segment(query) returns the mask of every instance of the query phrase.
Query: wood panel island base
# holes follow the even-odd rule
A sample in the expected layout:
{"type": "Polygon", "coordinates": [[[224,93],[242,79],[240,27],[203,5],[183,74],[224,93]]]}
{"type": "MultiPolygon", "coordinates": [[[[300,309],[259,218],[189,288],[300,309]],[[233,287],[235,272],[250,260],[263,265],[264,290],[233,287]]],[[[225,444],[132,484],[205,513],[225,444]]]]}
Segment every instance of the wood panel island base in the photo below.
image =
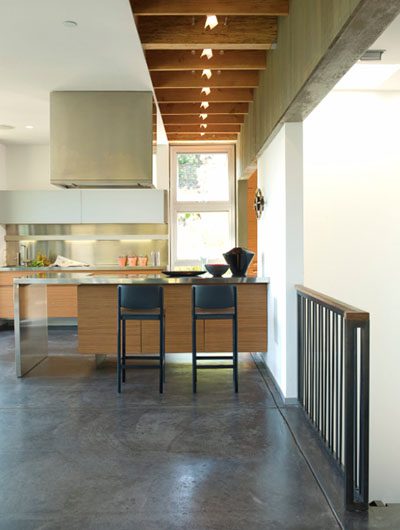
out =
{"type": "MultiPolygon", "coordinates": [[[[57,274],[50,274],[45,277],[19,278],[15,280],[15,304],[16,370],[18,376],[22,376],[39,362],[47,357],[47,306],[46,285],[78,285],[78,350],[80,354],[116,355],[117,339],[117,284],[151,284],[162,285],[164,289],[166,353],[191,353],[191,285],[196,284],[236,284],[238,289],[238,328],[239,352],[267,351],[267,299],[268,279],[260,278],[178,278],[170,279],[158,275],[142,277],[100,276],[57,274]]],[[[231,323],[226,321],[199,321],[198,326],[198,351],[207,352],[231,352],[232,338],[231,323]]],[[[127,349],[129,353],[148,354],[158,352],[158,329],[156,321],[132,321],[127,323],[127,349]]]]}

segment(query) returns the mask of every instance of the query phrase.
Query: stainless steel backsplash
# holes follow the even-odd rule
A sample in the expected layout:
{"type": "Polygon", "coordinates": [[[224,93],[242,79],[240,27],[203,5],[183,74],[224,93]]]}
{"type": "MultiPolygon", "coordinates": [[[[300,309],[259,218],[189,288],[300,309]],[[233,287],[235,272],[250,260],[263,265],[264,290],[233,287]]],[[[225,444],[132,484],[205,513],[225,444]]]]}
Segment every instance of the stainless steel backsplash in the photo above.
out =
{"type": "Polygon", "coordinates": [[[150,252],[155,251],[160,251],[161,266],[165,267],[168,262],[168,240],[151,239],[151,235],[155,236],[159,235],[163,236],[168,234],[168,224],[99,224],[57,225],[6,225],[6,238],[10,236],[27,236],[21,241],[7,241],[6,246],[7,265],[15,265],[17,261],[17,253],[21,250],[20,245],[25,245],[28,250],[30,259],[35,258],[39,252],[49,257],[52,261],[59,255],[91,265],[116,265],[118,256],[125,255],[148,256],[150,265],[150,252]],[[114,236],[119,235],[128,237],[119,240],[79,240],[80,236],[114,236]],[[34,236],[60,236],[60,239],[35,241],[34,236]],[[143,237],[149,233],[149,239],[139,240],[133,240],[135,235],[143,237]],[[77,240],[63,240],[61,236],[77,236],[77,240]]]}

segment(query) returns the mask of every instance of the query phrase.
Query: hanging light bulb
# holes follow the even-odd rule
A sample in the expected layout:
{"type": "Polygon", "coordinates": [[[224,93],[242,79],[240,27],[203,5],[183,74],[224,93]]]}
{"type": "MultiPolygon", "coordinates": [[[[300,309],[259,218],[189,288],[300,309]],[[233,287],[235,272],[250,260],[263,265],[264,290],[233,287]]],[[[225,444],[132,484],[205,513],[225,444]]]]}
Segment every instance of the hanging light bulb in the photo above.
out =
{"type": "Polygon", "coordinates": [[[213,54],[212,49],[208,48],[209,49],[203,49],[201,56],[201,57],[206,56],[209,61],[213,56],[213,54]]]}
{"type": "Polygon", "coordinates": [[[208,126],[207,124],[203,123],[201,123],[200,126],[200,128],[206,129],[208,126]]]}
{"type": "Polygon", "coordinates": [[[211,89],[208,87],[203,87],[201,91],[201,94],[209,95],[211,93],[211,89]]]}
{"type": "Polygon", "coordinates": [[[209,69],[203,69],[202,73],[202,77],[204,76],[208,78],[206,79],[210,79],[212,76],[212,71],[209,69]]]}
{"type": "Polygon", "coordinates": [[[209,107],[209,102],[205,101],[202,101],[200,105],[201,108],[206,109],[209,107]]]}
{"type": "Polygon", "coordinates": [[[207,15],[206,21],[205,24],[205,28],[206,30],[208,26],[210,30],[211,30],[217,26],[218,24],[218,20],[216,15],[207,15]]]}
{"type": "Polygon", "coordinates": [[[199,117],[203,120],[207,119],[208,115],[209,114],[204,113],[200,113],[202,114],[199,114],[199,117]]]}

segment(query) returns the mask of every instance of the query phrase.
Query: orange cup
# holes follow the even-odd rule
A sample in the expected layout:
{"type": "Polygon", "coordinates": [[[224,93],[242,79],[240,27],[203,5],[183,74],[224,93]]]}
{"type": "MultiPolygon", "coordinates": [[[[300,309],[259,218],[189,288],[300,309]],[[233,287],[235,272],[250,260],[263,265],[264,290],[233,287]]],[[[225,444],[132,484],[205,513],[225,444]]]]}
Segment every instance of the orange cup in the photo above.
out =
{"type": "Polygon", "coordinates": [[[133,267],[137,266],[138,258],[137,256],[128,256],[128,266],[133,267]]]}
{"type": "Polygon", "coordinates": [[[125,256],[119,256],[117,262],[118,260],[118,265],[121,267],[125,267],[127,262],[127,257],[125,256]]]}
{"type": "Polygon", "coordinates": [[[148,266],[147,265],[148,261],[148,257],[146,256],[139,256],[138,259],[138,265],[142,267],[148,266]]]}

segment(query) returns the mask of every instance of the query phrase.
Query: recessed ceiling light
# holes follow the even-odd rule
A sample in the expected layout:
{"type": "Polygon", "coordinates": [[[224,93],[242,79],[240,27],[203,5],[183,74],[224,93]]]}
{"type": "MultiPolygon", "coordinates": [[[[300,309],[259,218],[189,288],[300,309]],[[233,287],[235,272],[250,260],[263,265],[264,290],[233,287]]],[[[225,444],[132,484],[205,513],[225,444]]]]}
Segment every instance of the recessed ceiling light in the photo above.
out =
{"type": "Polygon", "coordinates": [[[202,73],[202,77],[204,76],[208,78],[206,79],[210,79],[212,76],[212,71],[209,69],[203,69],[202,73]]]}
{"type": "Polygon", "coordinates": [[[206,133],[202,132],[201,131],[200,136],[204,136],[205,134],[206,133]]]}
{"type": "Polygon", "coordinates": [[[208,87],[203,87],[201,91],[202,95],[204,93],[205,95],[209,95],[211,93],[211,89],[208,87]]]}
{"type": "Polygon", "coordinates": [[[207,119],[208,115],[209,114],[203,113],[198,115],[200,116],[199,117],[204,120],[207,119]]]}
{"type": "Polygon", "coordinates": [[[218,25],[218,20],[216,15],[207,15],[206,21],[205,24],[205,28],[206,30],[208,26],[210,30],[211,30],[218,25]]]}
{"type": "Polygon", "coordinates": [[[79,25],[78,24],[76,21],[70,20],[66,20],[62,22],[65,27],[71,28],[75,28],[79,25]]]}
{"type": "Polygon", "coordinates": [[[32,129],[35,127],[32,125],[26,125],[25,128],[28,129],[32,129]]]}
{"type": "Polygon", "coordinates": [[[201,123],[200,126],[200,128],[203,128],[205,129],[209,126],[207,124],[203,123],[201,123]]]}
{"type": "Polygon", "coordinates": [[[209,102],[205,101],[202,101],[200,105],[201,108],[207,109],[209,106],[209,102]]]}
{"type": "Polygon", "coordinates": [[[0,124],[0,130],[10,130],[15,129],[15,126],[4,124],[0,124]]]}
{"type": "Polygon", "coordinates": [[[201,56],[201,57],[206,56],[208,60],[212,58],[213,56],[213,54],[212,49],[208,48],[209,49],[203,49],[201,56]]]}

